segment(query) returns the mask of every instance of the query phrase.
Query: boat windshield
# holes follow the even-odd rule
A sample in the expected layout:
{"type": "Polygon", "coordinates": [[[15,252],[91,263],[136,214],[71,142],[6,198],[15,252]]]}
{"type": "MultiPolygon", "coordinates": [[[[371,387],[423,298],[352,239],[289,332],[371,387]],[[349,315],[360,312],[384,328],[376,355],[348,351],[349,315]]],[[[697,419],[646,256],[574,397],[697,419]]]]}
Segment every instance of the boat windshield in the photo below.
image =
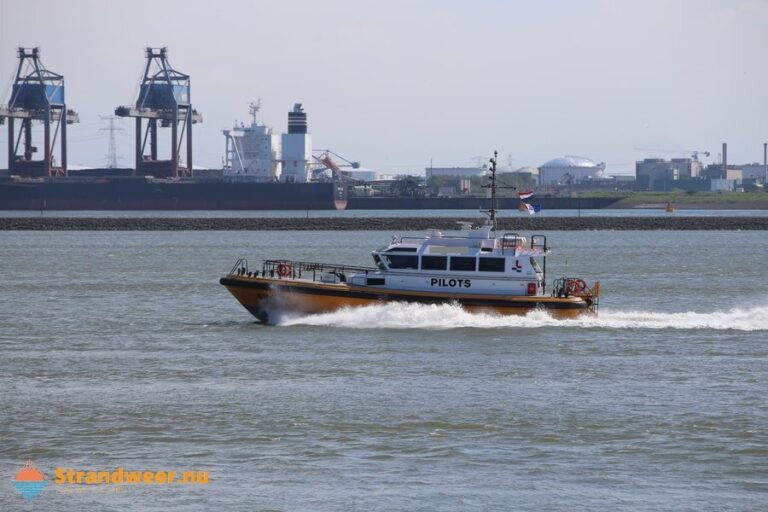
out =
{"type": "Polygon", "coordinates": [[[530,257],[530,263],[536,273],[543,273],[541,268],[538,262],[534,257],[530,257]]]}
{"type": "Polygon", "coordinates": [[[386,270],[386,268],[378,254],[373,254],[373,258],[376,265],[380,270],[386,270]]]}
{"type": "Polygon", "coordinates": [[[418,269],[418,256],[389,254],[385,255],[380,255],[383,262],[391,269],[418,269]]]}

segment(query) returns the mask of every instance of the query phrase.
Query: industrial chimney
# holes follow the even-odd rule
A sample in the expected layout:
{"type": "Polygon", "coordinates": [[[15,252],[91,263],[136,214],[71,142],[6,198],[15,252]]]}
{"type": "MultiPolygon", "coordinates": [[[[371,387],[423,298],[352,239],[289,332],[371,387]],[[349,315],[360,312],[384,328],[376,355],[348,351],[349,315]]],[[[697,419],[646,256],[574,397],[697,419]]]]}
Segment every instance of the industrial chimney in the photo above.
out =
{"type": "Polygon", "coordinates": [[[309,175],[309,164],[312,159],[312,140],[307,127],[307,115],[304,111],[301,103],[296,103],[292,111],[288,112],[288,132],[281,135],[282,167],[281,180],[287,182],[304,183],[308,181],[309,175]]]}

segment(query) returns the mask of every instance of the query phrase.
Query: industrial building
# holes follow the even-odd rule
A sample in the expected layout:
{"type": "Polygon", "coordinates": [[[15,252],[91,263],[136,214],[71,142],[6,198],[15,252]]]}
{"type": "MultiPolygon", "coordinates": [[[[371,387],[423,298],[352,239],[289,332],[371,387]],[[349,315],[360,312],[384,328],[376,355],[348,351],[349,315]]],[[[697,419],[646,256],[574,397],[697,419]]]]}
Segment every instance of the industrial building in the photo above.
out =
{"type": "Polygon", "coordinates": [[[389,181],[393,180],[393,177],[382,173],[375,169],[359,167],[357,168],[350,168],[341,170],[341,175],[353,181],[364,182],[389,181]]]}
{"type": "Polygon", "coordinates": [[[486,169],[482,167],[446,167],[442,168],[438,167],[429,167],[425,169],[426,180],[432,177],[450,177],[463,178],[482,177],[486,175],[486,169]]]}
{"type": "Polygon", "coordinates": [[[659,158],[649,158],[636,162],[636,190],[667,191],[675,189],[697,191],[731,191],[736,190],[745,183],[750,182],[752,187],[756,184],[763,184],[768,176],[768,144],[763,145],[763,164],[732,165],[728,161],[728,143],[722,143],[721,163],[711,164],[704,167],[698,159],[698,155],[702,153],[708,156],[709,152],[694,151],[691,158],[674,158],[670,160],[666,160],[659,158]]]}
{"type": "Polygon", "coordinates": [[[669,182],[675,181],[695,179],[699,177],[702,170],[702,166],[700,162],[691,158],[674,158],[670,160],[666,160],[659,158],[648,158],[641,161],[636,161],[636,182],[638,190],[669,190],[669,182]]]}
{"type": "Polygon", "coordinates": [[[744,191],[748,191],[765,190],[765,187],[768,182],[768,165],[764,164],[760,164],[755,162],[755,163],[746,164],[741,166],[742,174],[742,180],[741,184],[744,191]]]}
{"type": "Polygon", "coordinates": [[[498,174],[510,174],[527,175],[537,180],[540,173],[539,169],[535,167],[531,166],[525,166],[515,169],[505,169],[503,168],[498,171],[498,174]]]}
{"type": "Polygon", "coordinates": [[[543,164],[539,167],[539,184],[543,186],[550,186],[560,184],[577,184],[589,179],[603,178],[605,167],[605,163],[597,163],[588,158],[570,155],[562,157],[553,159],[543,164]]]}
{"type": "Polygon", "coordinates": [[[742,179],[747,180],[754,180],[761,183],[768,183],[768,166],[758,163],[749,163],[741,166],[742,174],[742,179]]]}

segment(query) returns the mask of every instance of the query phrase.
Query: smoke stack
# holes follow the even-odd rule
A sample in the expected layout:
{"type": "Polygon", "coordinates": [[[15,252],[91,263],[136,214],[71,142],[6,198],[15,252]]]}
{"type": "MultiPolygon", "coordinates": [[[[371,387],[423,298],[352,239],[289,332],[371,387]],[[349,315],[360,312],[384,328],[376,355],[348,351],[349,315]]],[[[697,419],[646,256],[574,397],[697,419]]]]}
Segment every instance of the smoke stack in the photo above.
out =
{"type": "Polygon", "coordinates": [[[722,143],[722,159],[723,169],[724,173],[727,173],[728,158],[727,157],[727,143],[723,142],[725,143],[722,143]]]}
{"type": "Polygon", "coordinates": [[[288,113],[288,134],[304,134],[308,133],[307,120],[307,115],[304,111],[301,103],[296,103],[292,111],[288,113]]]}

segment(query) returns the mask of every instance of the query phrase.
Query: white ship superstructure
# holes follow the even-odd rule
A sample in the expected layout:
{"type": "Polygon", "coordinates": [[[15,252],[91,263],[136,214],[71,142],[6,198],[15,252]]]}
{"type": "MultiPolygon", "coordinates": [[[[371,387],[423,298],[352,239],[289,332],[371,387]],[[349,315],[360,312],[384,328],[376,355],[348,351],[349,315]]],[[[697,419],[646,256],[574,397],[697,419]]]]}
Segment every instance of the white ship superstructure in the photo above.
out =
{"type": "Polygon", "coordinates": [[[309,170],[312,159],[312,140],[307,128],[307,116],[300,103],[295,104],[293,110],[288,113],[288,133],[280,134],[274,133],[272,128],[258,123],[257,116],[261,102],[251,103],[250,110],[252,121],[249,127],[244,124],[223,131],[226,140],[225,161],[225,174],[232,176],[243,176],[259,181],[272,182],[276,181],[302,183],[309,182],[309,170]]]}
{"type": "Polygon", "coordinates": [[[257,123],[257,115],[260,108],[260,102],[251,103],[249,111],[252,117],[251,125],[246,127],[243,123],[228,130],[223,130],[226,140],[226,153],[225,174],[232,175],[249,176],[260,181],[277,181],[281,174],[281,159],[280,134],[274,134],[272,128],[257,123]]]}

